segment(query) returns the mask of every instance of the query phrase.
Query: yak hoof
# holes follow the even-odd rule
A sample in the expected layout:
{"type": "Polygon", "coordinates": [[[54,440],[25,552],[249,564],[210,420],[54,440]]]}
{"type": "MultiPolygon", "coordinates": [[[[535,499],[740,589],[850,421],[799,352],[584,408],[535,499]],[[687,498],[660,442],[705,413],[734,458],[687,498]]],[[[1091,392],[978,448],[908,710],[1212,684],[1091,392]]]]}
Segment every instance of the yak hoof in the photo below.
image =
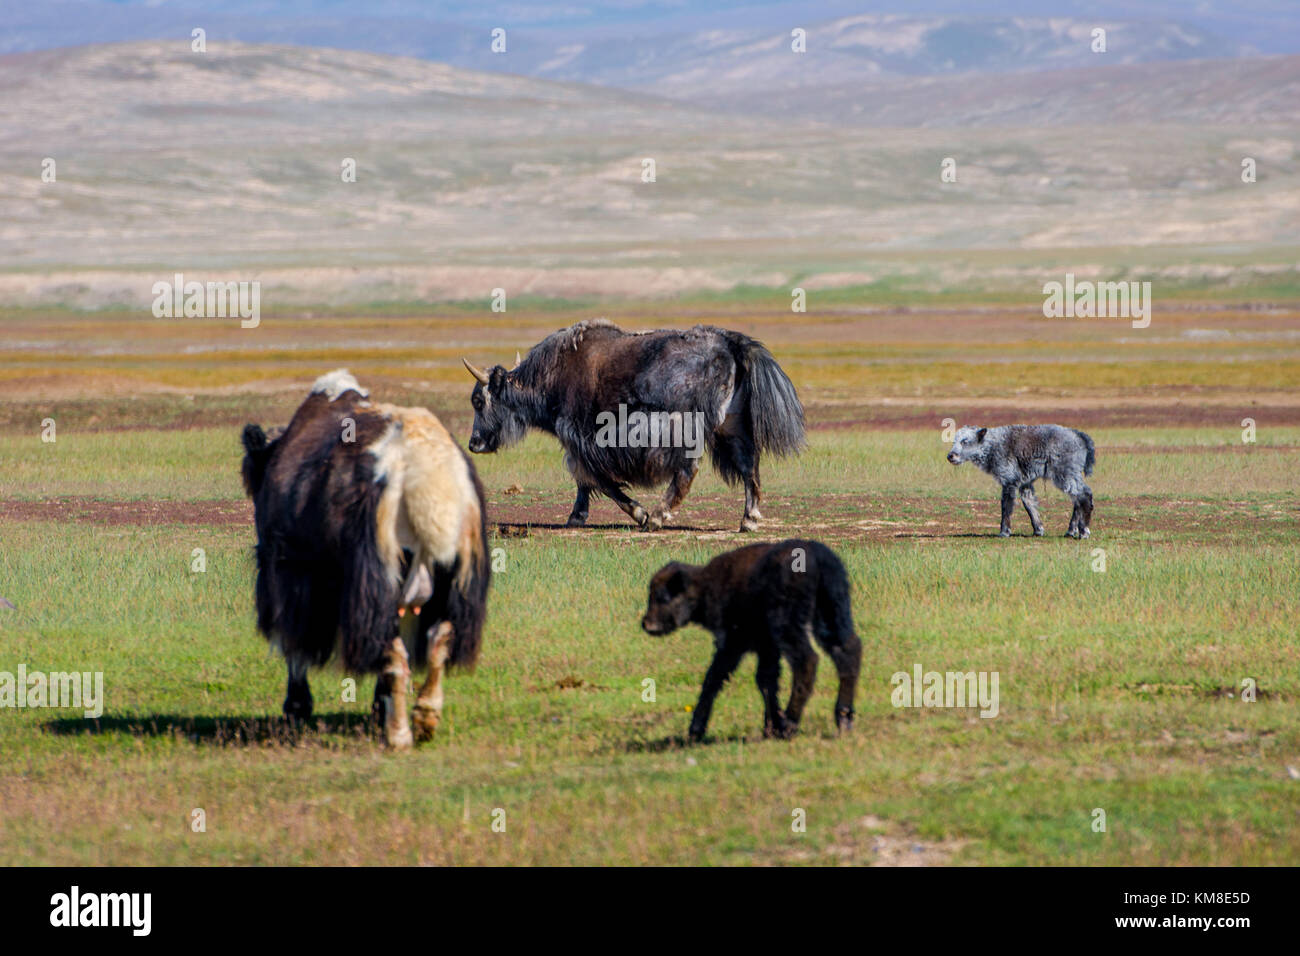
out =
{"type": "Polygon", "coordinates": [[[425,742],[433,739],[441,717],[441,713],[433,708],[417,704],[412,713],[412,723],[414,727],[414,738],[417,743],[425,742]]]}
{"type": "Polygon", "coordinates": [[[1007,538],[1011,536],[1010,530],[1003,529],[999,533],[999,537],[1003,538],[1007,538]]]}
{"type": "Polygon", "coordinates": [[[638,525],[644,529],[648,525],[650,518],[649,513],[642,507],[638,505],[630,512],[630,516],[638,525]]]}
{"type": "Polygon", "coordinates": [[[837,732],[842,734],[851,732],[854,725],[853,713],[836,713],[835,720],[837,732]]]}
{"type": "Polygon", "coordinates": [[[1040,528],[1033,531],[1034,536],[1040,537],[1045,535],[1045,531],[1040,528]]]}
{"type": "Polygon", "coordinates": [[[585,515],[571,514],[567,520],[566,527],[584,527],[588,516],[585,515]]]}
{"type": "Polygon", "coordinates": [[[1090,529],[1086,528],[1082,530],[1081,538],[1086,538],[1090,537],[1090,529]]]}
{"type": "Polygon", "coordinates": [[[386,734],[386,743],[388,748],[392,750],[408,750],[412,748],[414,742],[411,730],[408,726],[395,730],[389,730],[386,734]]]}
{"type": "Polygon", "coordinates": [[[742,520],[739,530],[741,532],[751,532],[756,531],[760,528],[758,522],[754,514],[748,514],[742,520]]]}
{"type": "Polygon", "coordinates": [[[292,698],[286,698],[282,708],[285,718],[292,722],[298,721],[306,722],[311,719],[313,711],[313,705],[310,699],[305,700],[292,698]]]}
{"type": "Polygon", "coordinates": [[[780,716],[777,721],[771,724],[765,725],[763,735],[766,739],[790,739],[797,733],[798,725],[796,722],[792,722],[780,716]]]}
{"type": "Polygon", "coordinates": [[[1079,532],[1073,529],[1066,531],[1066,537],[1074,539],[1078,539],[1080,537],[1079,532]]]}

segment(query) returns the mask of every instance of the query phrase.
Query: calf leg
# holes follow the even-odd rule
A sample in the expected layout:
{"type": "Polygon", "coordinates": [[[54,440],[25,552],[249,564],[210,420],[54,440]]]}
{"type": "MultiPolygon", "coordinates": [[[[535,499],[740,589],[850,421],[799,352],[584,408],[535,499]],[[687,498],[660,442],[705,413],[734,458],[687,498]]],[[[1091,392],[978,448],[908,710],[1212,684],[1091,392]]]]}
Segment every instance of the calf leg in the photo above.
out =
{"type": "Polygon", "coordinates": [[[846,732],[852,729],[854,714],[854,701],[861,663],[862,645],[857,635],[850,630],[845,633],[837,634],[829,630],[814,629],[814,636],[819,644],[832,659],[839,677],[839,685],[834,714],[837,731],[846,732]]]}
{"type": "Polygon", "coordinates": [[[790,726],[785,713],[780,708],[778,699],[780,660],[780,653],[774,647],[760,651],[755,678],[756,683],[764,703],[764,737],[784,737],[790,732],[790,726]]]}
{"type": "Polygon", "coordinates": [[[569,517],[566,524],[570,527],[579,527],[585,525],[589,512],[590,494],[594,490],[592,486],[579,483],[577,487],[577,495],[569,517]]]}
{"type": "Polygon", "coordinates": [[[445,663],[450,652],[453,630],[450,622],[444,621],[438,625],[438,629],[430,643],[428,655],[428,672],[426,680],[419,690],[412,717],[415,741],[420,742],[431,740],[441,719],[444,703],[444,694],[442,685],[445,663]]]}
{"type": "Polygon", "coordinates": [[[1085,484],[1081,495],[1076,502],[1076,507],[1079,511],[1079,520],[1076,526],[1076,532],[1080,538],[1088,538],[1090,534],[1090,523],[1093,510],[1093,496],[1091,490],[1085,484]]]}
{"type": "Polygon", "coordinates": [[[1016,488],[1011,485],[1005,485],[1002,489],[1000,537],[1009,537],[1011,533],[1010,526],[1016,500],[1016,488]]]}
{"type": "Polygon", "coordinates": [[[1020,488],[1020,497],[1031,522],[1034,536],[1044,536],[1044,529],[1038,509],[1038,502],[1032,484],[1020,488]]]}
{"type": "Polygon", "coordinates": [[[728,649],[724,646],[716,652],[705,676],[700,696],[690,723],[689,734],[691,740],[696,741],[703,739],[715,698],[718,692],[734,671],[740,660],[742,653],[728,649]]]}
{"type": "Polygon", "coordinates": [[[794,653],[788,655],[792,670],[792,689],[785,713],[787,725],[783,736],[793,736],[799,725],[805,707],[814,687],[818,663],[817,655],[805,639],[803,647],[794,653]]]}
{"type": "Polygon", "coordinates": [[[663,523],[672,519],[672,513],[683,501],[690,489],[699,467],[699,459],[691,459],[688,467],[675,473],[670,481],[661,504],[654,508],[649,519],[648,530],[656,530],[662,527],[663,523]]]}
{"type": "Polygon", "coordinates": [[[287,692],[283,707],[284,716],[292,721],[296,720],[309,721],[313,711],[313,702],[307,677],[307,666],[305,662],[297,659],[289,659],[287,692]]]}

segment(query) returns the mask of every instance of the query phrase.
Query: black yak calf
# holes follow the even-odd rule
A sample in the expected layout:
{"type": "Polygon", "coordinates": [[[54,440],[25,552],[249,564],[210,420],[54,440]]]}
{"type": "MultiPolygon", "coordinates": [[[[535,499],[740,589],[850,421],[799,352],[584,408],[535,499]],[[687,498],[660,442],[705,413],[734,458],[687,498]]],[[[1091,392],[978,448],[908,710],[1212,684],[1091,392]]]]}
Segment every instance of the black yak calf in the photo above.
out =
{"type": "Polygon", "coordinates": [[[401,749],[432,736],[443,712],[443,667],[473,667],[479,652],[490,574],[482,488],[471,462],[435,416],[425,409],[372,403],[353,377],[341,370],[320,378],[283,433],[271,439],[254,423],[244,427],[243,482],[254,504],[257,539],[256,605],[259,630],[284,654],[288,667],[288,689],[283,711],[289,718],[308,719],[313,711],[307,669],[327,662],[337,650],[348,672],[379,674],[374,701],[390,746],[401,749]],[[428,666],[428,678],[416,694],[414,739],[405,708],[411,663],[428,666]]]}
{"type": "Polygon", "coordinates": [[[814,684],[818,658],[810,640],[815,640],[833,660],[840,677],[834,716],[839,731],[851,730],[854,699],[861,658],[861,644],[855,632],[850,607],[850,584],[844,566],[832,550],[820,542],[794,539],[775,544],[755,544],[724,553],[702,567],[673,562],[660,569],[650,581],[648,605],[641,625],[646,632],[659,637],[692,622],[712,632],[716,649],[690,724],[690,739],[699,740],[704,736],[715,696],[748,651],[758,654],[756,682],[765,704],[764,736],[789,737],[795,733],[814,684]],[[791,694],[784,712],[777,701],[780,660],[785,657],[794,673],[791,694]]]}

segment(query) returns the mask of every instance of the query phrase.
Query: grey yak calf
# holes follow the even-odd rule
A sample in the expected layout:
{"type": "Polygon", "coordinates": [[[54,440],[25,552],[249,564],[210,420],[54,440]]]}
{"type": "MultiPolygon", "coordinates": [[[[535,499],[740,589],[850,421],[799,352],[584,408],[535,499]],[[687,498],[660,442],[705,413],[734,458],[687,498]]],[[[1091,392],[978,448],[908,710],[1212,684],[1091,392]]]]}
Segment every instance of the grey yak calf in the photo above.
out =
{"type": "Polygon", "coordinates": [[[716,695],[747,652],[758,654],[756,682],[764,703],[764,737],[788,738],[796,732],[814,684],[819,659],[811,641],[815,640],[834,662],[840,681],[833,714],[838,731],[852,729],[854,699],[861,658],[861,644],[855,632],[850,605],[850,583],[842,562],[830,548],[817,541],[792,539],[777,543],[755,544],[724,553],[702,567],[675,562],[663,566],[652,578],[642,628],[651,635],[662,636],[693,622],[714,634],[715,652],[688,730],[691,740],[703,739],[716,695]],[[784,711],[777,701],[780,660],[784,656],[793,671],[792,691],[784,711]]]}
{"type": "Polygon", "coordinates": [[[1066,536],[1074,538],[1089,538],[1093,503],[1092,493],[1083,476],[1091,475],[1096,458],[1094,441],[1084,432],[1057,425],[1017,425],[990,428],[965,426],[957,431],[947,460],[955,466],[969,460],[997,480],[1002,486],[1000,537],[1010,537],[1010,522],[1018,495],[1030,519],[1035,537],[1045,534],[1033,485],[1040,478],[1048,479],[1073,500],[1073,510],[1066,536]]]}

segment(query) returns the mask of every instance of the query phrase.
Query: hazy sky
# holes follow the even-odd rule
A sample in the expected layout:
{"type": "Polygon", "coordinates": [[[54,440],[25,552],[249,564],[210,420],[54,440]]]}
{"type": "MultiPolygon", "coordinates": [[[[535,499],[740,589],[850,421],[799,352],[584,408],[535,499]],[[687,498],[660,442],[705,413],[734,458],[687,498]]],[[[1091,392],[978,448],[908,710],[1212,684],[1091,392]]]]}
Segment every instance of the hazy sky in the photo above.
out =
{"type": "MultiPolygon", "coordinates": [[[[169,35],[197,17],[226,26],[237,24],[245,35],[266,28],[278,42],[311,43],[325,22],[423,21],[478,28],[502,25],[540,33],[571,32],[576,37],[688,32],[707,29],[762,28],[807,23],[865,13],[1058,17],[1171,20],[1189,24],[1228,40],[1250,44],[1265,53],[1300,52],[1300,0],[797,0],[504,0],[279,0],[0,0],[0,52],[91,42],[105,42],[169,35]]],[[[376,52],[387,52],[377,30],[372,41],[361,31],[356,46],[374,43],[376,52]]]]}

